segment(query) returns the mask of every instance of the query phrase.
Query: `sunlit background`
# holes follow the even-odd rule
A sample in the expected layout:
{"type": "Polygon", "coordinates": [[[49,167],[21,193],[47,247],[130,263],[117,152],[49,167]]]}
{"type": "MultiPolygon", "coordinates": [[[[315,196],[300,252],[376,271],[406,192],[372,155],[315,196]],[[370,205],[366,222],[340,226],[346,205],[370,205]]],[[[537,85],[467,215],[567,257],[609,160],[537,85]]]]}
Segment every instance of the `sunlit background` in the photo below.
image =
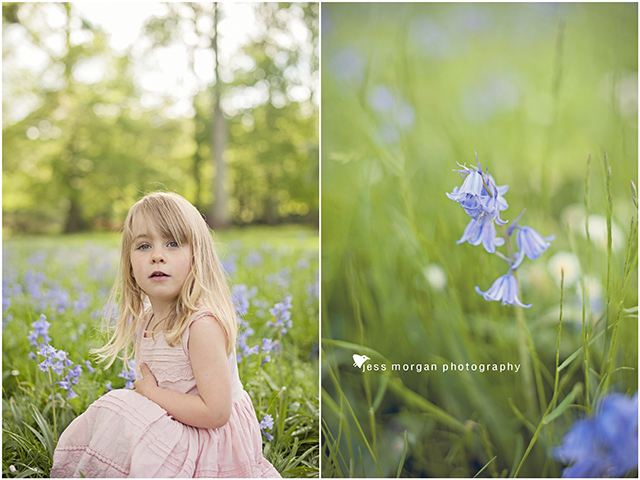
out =
{"type": "Polygon", "coordinates": [[[166,189],[179,192],[207,213],[216,199],[215,177],[221,169],[227,198],[222,198],[228,217],[218,224],[236,224],[297,222],[318,223],[318,4],[222,3],[215,9],[213,3],[13,3],[3,3],[3,211],[5,235],[23,232],[66,232],[117,226],[134,200],[149,190],[166,189]],[[216,102],[220,101],[220,127],[214,126],[216,102]],[[211,138],[217,127],[223,133],[212,145],[211,138]],[[219,146],[221,160],[214,159],[219,146]]]}

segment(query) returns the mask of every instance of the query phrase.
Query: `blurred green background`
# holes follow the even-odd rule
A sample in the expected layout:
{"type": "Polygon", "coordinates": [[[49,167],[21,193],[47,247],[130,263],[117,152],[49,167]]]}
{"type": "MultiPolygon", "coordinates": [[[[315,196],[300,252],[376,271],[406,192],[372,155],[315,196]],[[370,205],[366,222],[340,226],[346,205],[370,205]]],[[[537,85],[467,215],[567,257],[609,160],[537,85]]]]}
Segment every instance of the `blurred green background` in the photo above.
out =
{"type": "Polygon", "coordinates": [[[560,476],[562,465],[548,458],[549,448],[559,445],[573,422],[591,412],[594,404],[605,392],[617,391],[631,394],[637,390],[637,211],[630,182],[637,184],[638,147],[637,4],[504,4],[322,4],[322,196],[323,476],[469,477],[479,476],[560,476]],[[501,259],[467,243],[456,245],[470,218],[444,194],[462,183],[455,163],[476,165],[474,151],[499,185],[508,185],[509,209],[500,215],[511,222],[526,208],[521,224],[557,238],[537,261],[526,260],[518,271],[522,301],[533,306],[525,311],[484,300],[473,287],[486,291],[508,267],[501,259]],[[532,363],[536,394],[528,395],[522,373],[441,373],[442,363],[532,363]],[[353,368],[353,353],[371,357],[370,363],[439,364],[438,372],[365,372],[353,368]],[[576,352],[582,345],[583,299],[586,330],[592,339],[619,318],[618,344],[612,345],[610,333],[602,334],[589,349],[588,363],[576,352]],[[561,371],[557,397],[553,398],[559,315],[561,267],[565,274],[560,362],[569,361],[561,371]],[[611,247],[608,251],[604,151],[611,167],[611,247]],[[567,406],[532,439],[548,405],[565,400],[567,406]],[[527,330],[531,344],[523,349],[518,346],[527,330]]]}
{"type": "Polygon", "coordinates": [[[318,54],[319,4],[268,3],[236,4],[150,2],[133,4],[124,9],[122,4],[27,3],[3,2],[3,234],[68,232],[117,229],[132,204],[146,192],[162,189],[179,192],[206,214],[211,225],[278,224],[288,222],[318,223],[318,54]]]}

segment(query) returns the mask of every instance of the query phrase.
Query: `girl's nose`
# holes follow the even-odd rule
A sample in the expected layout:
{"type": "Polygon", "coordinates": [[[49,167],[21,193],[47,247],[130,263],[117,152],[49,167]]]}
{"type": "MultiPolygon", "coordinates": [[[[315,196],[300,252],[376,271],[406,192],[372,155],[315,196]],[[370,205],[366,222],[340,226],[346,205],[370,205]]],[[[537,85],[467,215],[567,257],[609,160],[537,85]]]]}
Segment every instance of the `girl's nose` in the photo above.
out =
{"type": "Polygon", "coordinates": [[[165,260],[163,255],[161,251],[155,250],[157,251],[153,253],[151,259],[153,264],[154,263],[165,263],[165,260]]]}

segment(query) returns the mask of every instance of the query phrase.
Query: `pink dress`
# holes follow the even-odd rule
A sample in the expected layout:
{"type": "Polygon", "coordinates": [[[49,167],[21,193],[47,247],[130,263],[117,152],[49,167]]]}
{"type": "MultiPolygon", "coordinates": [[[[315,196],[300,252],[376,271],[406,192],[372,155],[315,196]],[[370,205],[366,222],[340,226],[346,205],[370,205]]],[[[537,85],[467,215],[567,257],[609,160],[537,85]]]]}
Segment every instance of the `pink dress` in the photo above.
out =
{"type": "MultiPolygon", "coordinates": [[[[224,426],[214,429],[192,427],[175,420],[162,407],[134,391],[123,389],[111,391],[100,398],[70,424],[61,436],[54,454],[51,477],[166,477],[225,477],[246,478],[281,477],[263,455],[260,429],[250,397],[244,390],[239,378],[234,351],[229,357],[229,368],[231,373],[233,406],[230,419],[224,426]]],[[[152,317],[147,314],[138,331],[135,353],[137,377],[141,375],[138,367],[142,362],[147,364],[157,380],[160,387],[191,394],[198,392],[188,353],[189,327],[184,333],[181,344],[170,348],[161,332],[145,338],[143,332],[152,317]]],[[[208,312],[201,312],[192,318],[191,322],[212,315],[208,312]]]]}

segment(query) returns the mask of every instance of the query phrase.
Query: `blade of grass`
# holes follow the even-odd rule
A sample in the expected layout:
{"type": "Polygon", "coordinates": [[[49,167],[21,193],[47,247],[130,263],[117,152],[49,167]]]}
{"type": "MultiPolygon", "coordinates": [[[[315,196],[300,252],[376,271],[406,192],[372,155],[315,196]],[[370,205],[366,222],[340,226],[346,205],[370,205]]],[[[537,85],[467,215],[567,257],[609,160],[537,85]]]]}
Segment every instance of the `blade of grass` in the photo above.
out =
{"type": "Polygon", "coordinates": [[[590,247],[589,224],[589,218],[590,206],[589,202],[590,190],[590,165],[591,155],[589,154],[587,160],[587,170],[585,178],[585,216],[586,252],[586,273],[582,277],[582,327],[581,336],[583,352],[584,352],[583,358],[585,377],[585,391],[586,405],[589,411],[591,410],[590,403],[589,375],[588,358],[589,354],[588,347],[588,335],[586,323],[588,303],[588,290],[585,283],[589,280],[590,264],[589,247],[590,247]]]}
{"type": "Polygon", "coordinates": [[[405,430],[404,435],[404,445],[402,454],[398,468],[396,478],[400,478],[400,477],[405,460],[408,444],[408,437],[407,430],[405,430]]]}
{"type": "Polygon", "coordinates": [[[511,397],[509,397],[508,402],[513,411],[516,415],[517,417],[533,435],[535,432],[535,426],[528,420],[527,420],[514,403],[511,397]]]}
{"type": "Polygon", "coordinates": [[[561,292],[560,303],[559,321],[557,342],[556,361],[556,370],[553,396],[551,401],[548,405],[528,446],[516,470],[513,475],[514,479],[518,474],[530,452],[535,444],[542,429],[545,424],[544,419],[549,413],[554,406],[559,392],[559,366],[558,368],[559,360],[562,325],[564,292],[564,270],[561,270],[561,283],[560,288],[561,292]]]}
{"type": "Polygon", "coordinates": [[[32,412],[33,416],[41,431],[43,436],[44,444],[49,454],[52,460],[55,449],[56,442],[55,440],[48,423],[40,413],[35,406],[32,405],[32,412]]]}
{"type": "Polygon", "coordinates": [[[583,383],[577,383],[572,390],[554,410],[542,419],[543,424],[548,424],[563,413],[572,403],[575,399],[583,390],[583,383]]]}
{"type": "MultiPolygon", "coordinates": [[[[379,466],[378,462],[377,457],[370,445],[354,412],[344,393],[340,387],[340,385],[334,373],[332,368],[327,364],[326,368],[330,375],[334,384],[338,391],[341,397],[341,399],[344,403],[349,411],[362,438],[369,452],[376,463],[377,470],[379,475],[382,476],[382,472],[379,466]]],[[[351,465],[350,471],[353,471],[353,465],[351,465]]],[[[351,453],[351,460],[353,460],[353,456],[351,453]]]]}
{"type": "Polygon", "coordinates": [[[476,474],[475,474],[473,478],[477,478],[480,473],[486,469],[497,457],[497,455],[487,462],[476,474]]]}

